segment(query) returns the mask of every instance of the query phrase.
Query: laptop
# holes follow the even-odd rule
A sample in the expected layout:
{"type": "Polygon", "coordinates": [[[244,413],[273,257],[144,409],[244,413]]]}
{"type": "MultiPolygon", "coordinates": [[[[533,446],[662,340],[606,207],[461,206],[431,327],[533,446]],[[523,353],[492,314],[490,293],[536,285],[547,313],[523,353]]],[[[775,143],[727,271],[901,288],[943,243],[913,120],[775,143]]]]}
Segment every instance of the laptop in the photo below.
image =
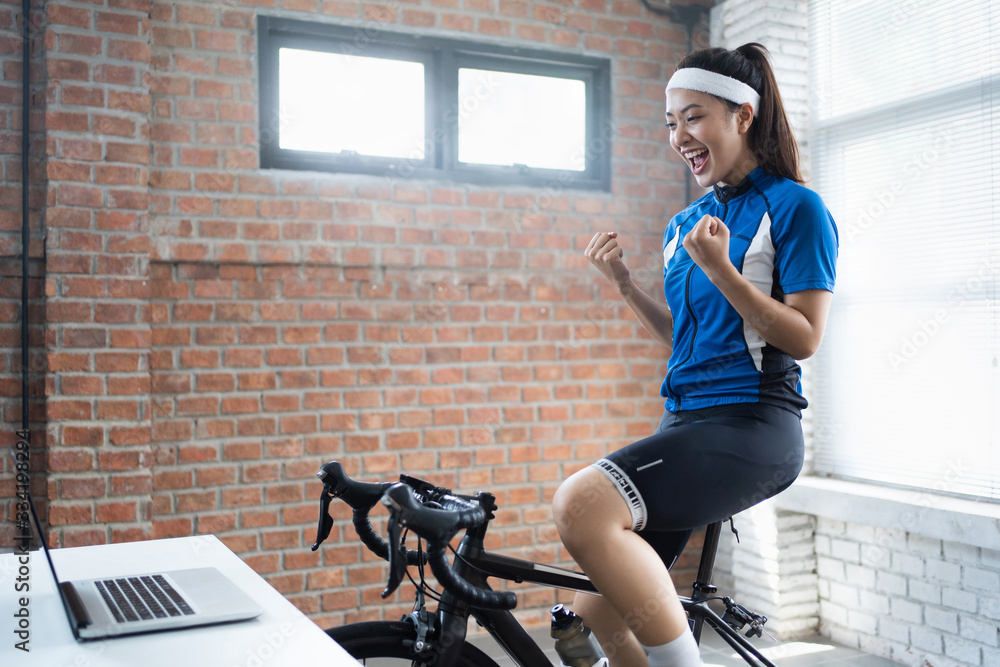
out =
{"type": "Polygon", "coordinates": [[[264,612],[252,599],[216,568],[209,567],[137,574],[128,573],[99,579],[61,582],[56,572],[47,544],[47,540],[32,498],[28,495],[35,535],[41,546],[56,584],[74,636],[79,641],[169,630],[252,619],[264,612]]]}

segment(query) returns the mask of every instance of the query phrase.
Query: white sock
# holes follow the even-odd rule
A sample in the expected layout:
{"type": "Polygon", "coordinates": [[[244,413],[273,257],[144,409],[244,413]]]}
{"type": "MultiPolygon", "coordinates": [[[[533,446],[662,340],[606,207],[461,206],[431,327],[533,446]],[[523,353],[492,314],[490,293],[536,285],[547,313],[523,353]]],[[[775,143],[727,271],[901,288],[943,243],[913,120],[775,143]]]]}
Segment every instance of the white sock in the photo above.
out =
{"type": "Polygon", "coordinates": [[[652,647],[643,646],[648,655],[650,667],[695,667],[703,664],[700,655],[700,649],[690,630],[686,630],[682,635],[666,644],[652,647]]]}

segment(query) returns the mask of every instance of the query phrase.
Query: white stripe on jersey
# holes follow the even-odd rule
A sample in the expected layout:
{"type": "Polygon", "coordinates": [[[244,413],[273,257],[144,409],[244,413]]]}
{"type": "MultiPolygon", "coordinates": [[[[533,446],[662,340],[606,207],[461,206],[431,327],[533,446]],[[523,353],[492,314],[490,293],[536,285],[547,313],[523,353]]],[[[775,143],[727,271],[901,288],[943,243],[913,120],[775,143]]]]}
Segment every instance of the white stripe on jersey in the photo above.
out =
{"type": "Polygon", "coordinates": [[[664,248],[663,252],[664,268],[666,268],[676,249],[679,235],[679,229],[675,228],[673,235],[664,248]]]}
{"type": "MultiPolygon", "coordinates": [[[[772,294],[775,250],[771,236],[771,218],[765,213],[754,237],[744,257],[742,275],[768,296],[772,294]]],[[[743,326],[745,342],[758,371],[762,371],[762,352],[765,342],[760,336],[745,320],[743,326]]]]}

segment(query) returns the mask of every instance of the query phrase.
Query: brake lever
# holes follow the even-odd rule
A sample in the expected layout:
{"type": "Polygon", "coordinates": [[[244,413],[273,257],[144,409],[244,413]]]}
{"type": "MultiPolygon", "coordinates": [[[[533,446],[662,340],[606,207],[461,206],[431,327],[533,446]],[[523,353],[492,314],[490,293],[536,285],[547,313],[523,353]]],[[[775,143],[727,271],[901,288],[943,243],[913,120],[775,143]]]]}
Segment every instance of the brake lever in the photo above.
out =
{"type": "Polygon", "coordinates": [[[334,522],[329,513],[330,504],[333,497],[328,486],[324,485],[324,489],[320,499],[320,509],[316,540],[310,549],[316,552],[322,542],[329,537],[334,522]]]}
{"type": "Polygon", "coordinates": [[[402,541],[402,525],[397,519],[397,512],[391,509],[388,524],[388,554],[389,574],[387,584],[380,596],[384,599],[388,597],[401,585],[407,567],[407,561],[405,547],[402,541]]]}

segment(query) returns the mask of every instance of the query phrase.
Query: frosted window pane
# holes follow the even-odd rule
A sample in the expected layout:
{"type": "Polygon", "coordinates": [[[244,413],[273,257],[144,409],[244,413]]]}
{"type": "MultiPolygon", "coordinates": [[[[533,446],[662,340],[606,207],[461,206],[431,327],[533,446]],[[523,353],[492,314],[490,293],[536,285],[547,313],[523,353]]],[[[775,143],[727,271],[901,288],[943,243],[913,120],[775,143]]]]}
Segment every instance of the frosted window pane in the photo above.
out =
{"type": "Polygon", "coordinates": [[[585,82],[580,80],[471,69],[459,69],[459,139],[458,158],[460,162],[495,165],[525,165],[529,167],[581,171],[585,170],[586,116],[585,82]]]}
{"type": "Polygon", "coordinates": [[[814,468],[820,472],[1000,501],[1000,260],[999,152],[1000,92],[997,88],[1000,5],[976,0],[927,0],[909,3],[879,3],[854,0],[810,0],[810,82],[813,94],[812,164],[817,187],[839,224],[838,282],[820,360],[825,372],[815,378],[817,423],[814,468]]]}
{"type": "Polygon", "coordinates": [[[425,158],[424,85],[424,67],[421,63],[282,48],[279,52],[279,104],[280,148],[284,149],[336,153],[352,150],[360,155],[420,159],[425,158]]]}
{"type": "Polygon", "coordinates": [[[816,118],[823,120],[878,105],[893,103],[946,88],[976,81],[997,71],[1000,60],[990,57],[991,31],[995,31],[995,8],[981,0],[927,0],[901,3],[864,0],[833,0],[812,3],[813,18],[810,36],[814,50],[832,56],[812,62],[816,118]]]}

